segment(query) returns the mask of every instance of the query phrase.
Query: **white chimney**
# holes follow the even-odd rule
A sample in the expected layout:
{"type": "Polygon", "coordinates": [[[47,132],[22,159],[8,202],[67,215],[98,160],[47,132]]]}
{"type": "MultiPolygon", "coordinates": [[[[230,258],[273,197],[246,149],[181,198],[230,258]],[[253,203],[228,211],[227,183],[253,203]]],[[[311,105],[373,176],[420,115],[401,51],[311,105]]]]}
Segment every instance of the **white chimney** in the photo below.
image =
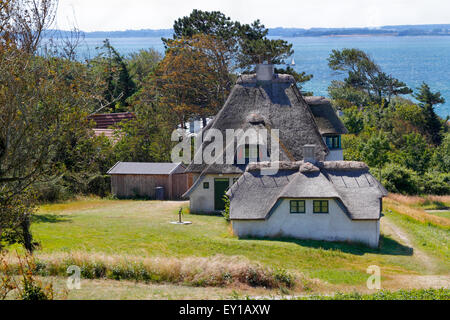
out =
{"type": "Polygon", "coordinates": [[[274,73],[274,65],[272,64],[257,64],[256,66],[256,70],[257,80],[260,81],[269,81],[273,79],[274,73]]]}
{"type": "Polygon", "coordinates": [[[303,150],[303,152],[304,162],[316,163],[315,151],[316,145],[304,145],[303,150]]]}

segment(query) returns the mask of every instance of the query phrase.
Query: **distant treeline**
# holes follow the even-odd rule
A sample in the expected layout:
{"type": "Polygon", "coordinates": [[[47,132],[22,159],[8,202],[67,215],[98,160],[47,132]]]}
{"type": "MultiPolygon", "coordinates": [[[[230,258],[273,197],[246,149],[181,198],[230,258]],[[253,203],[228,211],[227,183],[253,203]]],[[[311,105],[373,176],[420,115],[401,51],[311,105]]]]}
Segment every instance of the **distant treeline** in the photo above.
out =
{"type": "MultiPolygon", "coordinates": [[[[332,36],[346,36],[369,35],[378,36],[382,35],[401,36],[450,36],[450,24],[433,24],[431,25],[411,25],[389,26],[385,26],[373,28],[313,28],[309,29],[297,28],[273,28],[269,29],[269,36],[286,37],[309,37],[332,36]]],[[[171,37],[173,33],[173,29],[145,29],[141,30],[107,31],[82,32],[86,38],[119,38],[142,37],[171,37]]],[[[64,34],[70,31],[50,30],[46,34],[53,34],[56,32],[64,34]]]]}

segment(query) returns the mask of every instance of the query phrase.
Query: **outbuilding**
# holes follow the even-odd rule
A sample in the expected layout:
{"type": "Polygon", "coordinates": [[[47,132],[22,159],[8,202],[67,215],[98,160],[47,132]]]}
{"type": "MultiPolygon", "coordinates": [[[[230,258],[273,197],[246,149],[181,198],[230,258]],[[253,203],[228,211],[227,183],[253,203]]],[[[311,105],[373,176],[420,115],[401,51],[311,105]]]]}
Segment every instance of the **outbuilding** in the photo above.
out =
{"type": "Polygon", "coordinates": [[[107,172],[111,177],[111,183],[112,193],[119,198],[139,198],[143,197],[152,199],[167,200],[179,200],[184,193],[192,186],[192,175],[185,172],[185,166],[181,163],[148,163],[126,162],[118,162],[107,172]]]}

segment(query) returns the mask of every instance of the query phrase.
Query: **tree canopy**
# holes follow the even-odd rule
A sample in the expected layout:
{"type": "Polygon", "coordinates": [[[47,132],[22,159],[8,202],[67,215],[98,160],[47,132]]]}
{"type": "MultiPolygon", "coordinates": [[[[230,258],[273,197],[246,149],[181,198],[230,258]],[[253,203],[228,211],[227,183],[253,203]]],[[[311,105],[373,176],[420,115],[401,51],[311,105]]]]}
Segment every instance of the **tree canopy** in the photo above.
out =
{"type": "Polygon", "coordinates": [[[329,88],[329,92],[333,99],[340,100],[347,100],[352,104],[362,106],[361,103],[366,103],[365,99],[361,99],[361,96],[367,95],[367,98],[371,101],[380,104],[384,100],[386,101],[385,106],[391,101],[392,97],[400,95],[412,93],[412,90],[403,82],[383,72],[381,69],[368,54],[361,50],[352,48],[353,49],[333,50],[328,59],[328,64],[331,69],[339,73],[345,73],[348,75],[341,84],[336,82],[329,88]]]}
{"type": "Polygon", "coordinates": [[[437,115],[434,110],[434,105],[445,103],[445,99],[442,97],[440,92],[433,93],[428,85],[424,81],[419,89],[418,87],[418,92],[413,96],[419,101],[419,105],[423,108],[425,117],[425,129],[431,136],[432,142],[438,145],[442,142],[442,137],[444,125],[437,115]]]}
{"type": "MultiPolygon", "coordinates": [[[[275,64],[280,64],[285,59],[293,54],[292,45],[283,40],[273,40],[267,38],[268,30],[258,19],[250,24],[242,24],[236,21],[233,21],[222,13],[217,11],[210,12],[198,10],[193,10],[191,14],[176,20],[173,27],[174,31],[173,39],[188,38],[201,34],[215,37],[218,40],[223,41],[226,48],[233,54],[238,67],[245,70],[251,69],[252,65],[265,62],[275,64]]],[[[172,40],[166,39],[162,39],[166,46],[172,40]]]]}

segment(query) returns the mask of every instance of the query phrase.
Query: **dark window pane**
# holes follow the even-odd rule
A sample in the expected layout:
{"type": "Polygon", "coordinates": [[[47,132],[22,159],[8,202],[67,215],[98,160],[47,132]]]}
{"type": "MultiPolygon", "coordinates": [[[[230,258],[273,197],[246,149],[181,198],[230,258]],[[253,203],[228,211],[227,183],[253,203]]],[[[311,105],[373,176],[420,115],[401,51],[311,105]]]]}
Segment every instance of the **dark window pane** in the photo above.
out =
{"type": "Polygon", "coordinates": [[[328,200],[314,200],[313,204],[314,208],[314,213],[328,213],[328,200]]]}
{"type": "Polygon", "coordinates": [[[290,212],[293,213],[305,213],[305,201],[303,200],[291,200],[290,203],[290,212]]]}
{"type": "Polygon", "coordinates": [[[327,146],[330,149],[340,149],[341,147],[341,137],[339,136],[329,136],[325,138],[327,146]]]}

